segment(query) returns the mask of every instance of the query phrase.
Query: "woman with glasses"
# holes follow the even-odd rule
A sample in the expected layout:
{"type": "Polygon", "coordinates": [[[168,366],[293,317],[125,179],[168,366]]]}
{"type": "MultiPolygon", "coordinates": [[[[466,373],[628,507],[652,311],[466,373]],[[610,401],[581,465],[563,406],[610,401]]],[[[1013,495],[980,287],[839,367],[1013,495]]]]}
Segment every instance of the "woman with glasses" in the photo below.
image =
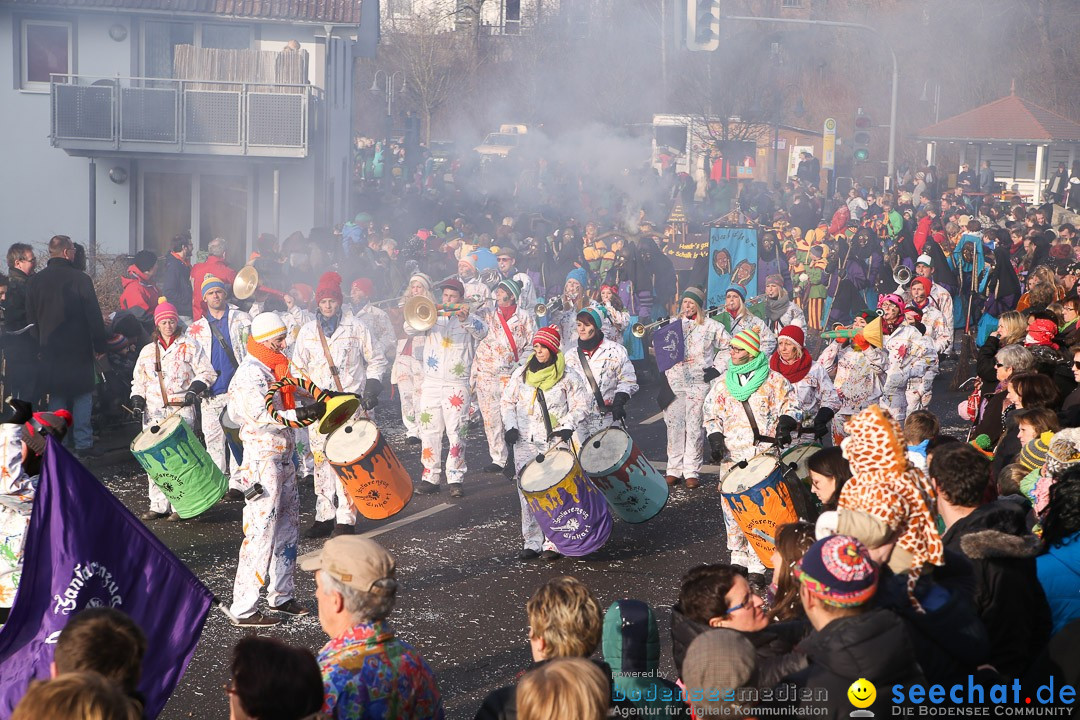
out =
{"type": "Polygon", "coordinates": [[[1011,344],[999,350],[994,361],[995,379],[993,385],[983,385],[990,388],[990,392],[984,394],[975,421],[976,427],[971,436],[987,435],[993,445],[997,443],[1003,433],[1009,382],[1012,376],[1031,372],[1034,368],[1034,357],[1028,349],[1019,344],[1011,344]]]}
{"type": "MultiPolygon", "coordinates": [[[[32,246],[22,243],[13,243],[8,250],[9,283],[6,296],[3,301],[3,328],[8,333],[16,332],[27,326],[27,282],[36,269],[36,260],[32,246]]],[[[6,363],[5,391],[16,398],[31,401],[36,400],[36,358],[38,350],[36,338],[28,332],[21,335],[9,334],[5,339],[4,355],[6,363]]]]}

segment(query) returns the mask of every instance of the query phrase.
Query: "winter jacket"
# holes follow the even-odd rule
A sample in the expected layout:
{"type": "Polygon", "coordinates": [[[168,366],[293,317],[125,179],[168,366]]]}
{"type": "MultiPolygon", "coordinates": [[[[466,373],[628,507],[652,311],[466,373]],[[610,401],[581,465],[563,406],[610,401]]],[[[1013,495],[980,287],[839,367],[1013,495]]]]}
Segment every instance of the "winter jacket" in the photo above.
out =
{"type": "Polygon", "coordinates": [[[368,330],[352,315],[342,314],[336,328],[330,337],[326,337],[321,327],[319,317],[302,327],[292,349],[292,364],[298,377],[306,377],[324,390],[362,394],[366,379],[381,380],[389,368],[385,355],[377,348],[368,330]],[[325,340],[327,350],[337,374],[336,381],[321,338],[325,340]]]}
{"type": "Polygon", "coordinates": [[[27,321],[36,325],[30,332],[37,337],[39,357],[39,390],[63,398],[92,392],[95,384],[95,352],[104,352],[106,337],[103,318],[91,278],[85,273],[76,269],[69,260],[55,256],[49,260],[46,268],[32,276],[27,283],[27,321]]]}
{"type": "Polygon", "coordinates": [[[201,318],[203,313],[203,302],[201,289],[203,280],[207,274],[212,275],[224,281],[228,288],[232,286],[236,273],[221,257],[210,255],[205,261],[191,266],[190,277],[193,286],[192,307],[192,316],[195,321],[201,318]]]}
{"type": "Polygon", "coordinates": [[[119,301],[120,309],[144,308],[148,313],[152,313],[157,304],[161,294],[156,286],[145,273],[140,270],[134,264],[128,267],[127,274],[121,277],[122,289],[119,301]]]}
{"type": "Polygon", "coordinates": [[[1080,618],[1080,532],[1068,538],[1065,544],[1048,548],[1046,553],[1037,558],[1037,573],[1051,610],[1053,625],[1052,634],[1059,633],[1069,622],[1080,618]]]}
{"type": "MultiPolygon", "coordinates": [[[[35,396],[34,388],[36,375],[37,353],[37,343],[33,333],[27,332],[19,335],[7,335],[3,340],[3,348],[6,367],[6,393],[16,393],[17,397],[29,399],[35,396]]],[[[3,327],[5,332],[10,333],[19,331],[27,325],[27,290],[29,278],[22,270],[11,269],[7,294],[3,302],[3,327]]]]}
{"type": "Polygon", "coordinates": [[[1045,595],[1037,579],[1035,558],[1039,551],[1039,540],[1027,530],[1024,512],[1018,504],[999,500],[982,506],[952,525],[943,536],[943,542],[947,548],[961,552],[970,562],[975,582],[973,604],[988,633],[991,645],[989,663],[1005,676],[1019,677],[1049,639],[1051,626],[1050,611],[1045,595]]]}
{"type": "MultiPolygon", "coordinates": [[[[909,685],[925,681],[902,620],[886,610],[870,610],[861,614],[834,620],[799,644],[797,650],[807,656],[808,667],[789,676],[786,680],[795,683],[798,688],[826,689],[828,714],[814,717],[847,718],[852,708],[847,693],[852,683],[861,677],[869,680],[878,690],[875,702],[868,708],[879,718],[887,717],[891,711],[891,694],[886,690],[895,684],[909,685]]],[[[804,706],[816,713],[822,706],[822,700],[807,700],[804,706]]]]}
{"type": "Polygon", "coordinates": [[[174,253],[169,253],[161,261],[157,278],[157,283],[162,294],[183,314],[187,308],[192,306],[193,294],[190,264],[179,257],[174,253]]]}
{"type": "Polygon", "coordinates": [[[680,690],[674,683],[659,676],[661,648],[656,618],[648,604],[638,600],[620,600],[612,604],[605,614],[602,641],[602,653],[613,672],[615,696],[624,699],[638,710],[636,714],[669,717],[690,717],[689,708],[679,697],[680,690]]]}

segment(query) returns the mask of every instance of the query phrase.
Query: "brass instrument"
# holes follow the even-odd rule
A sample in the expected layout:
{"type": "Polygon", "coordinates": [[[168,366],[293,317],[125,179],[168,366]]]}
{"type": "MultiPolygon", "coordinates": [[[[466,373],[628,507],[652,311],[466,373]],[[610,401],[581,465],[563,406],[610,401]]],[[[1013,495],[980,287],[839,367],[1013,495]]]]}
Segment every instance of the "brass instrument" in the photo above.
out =
{"type": "Polygon", "coordinates": [[[470,312],[474,312],[494,300],[473,297],[461,303],[443,304],[437,304],[425,295],[411,297],[405,302],[403,311],[405,323],[417,332],[425,332],[435,325],[439,316],[449,316],[464,308],[468,308],[470,312]]]}
{"type": "Polygon", "coordinates": [[[237,273],[233,283],[233,295],[239,300],[244,300],[250,298],[257,292],[265,292],[283,298],[286,293],[266,286],[260,286],[258,272],[253,265],[249,265],[242,268],[237,273]]]}
{"type": "Polygon", "coordinates": [[[896,282],[898,286],[896,292],[897,295],[902,294],[910,283],[913,277],[912,272],[906,266],[900,265],[894,269],[892,274],[894,282],[896,282]]]}
{"type": "MultiPolygon", "coordinates": [[[[681,313],[668,318],[655,321],[646,325],[639,322],[631,326],[631,333],[634,337],[641,338],[645,335],[648,330],[655,328],[674,321],[683,317],[681,313]]],[[[702,310],[703,316],[709,318],[725,309],[722,305],[702,310]]]]}
{"type": "Polygon", "coordinates": [[[542,299],[537,302],[537,303],[534,309],[535,313],[538,317],[546,317],[548,313],[549,308],[547,303],[542,299]]]}

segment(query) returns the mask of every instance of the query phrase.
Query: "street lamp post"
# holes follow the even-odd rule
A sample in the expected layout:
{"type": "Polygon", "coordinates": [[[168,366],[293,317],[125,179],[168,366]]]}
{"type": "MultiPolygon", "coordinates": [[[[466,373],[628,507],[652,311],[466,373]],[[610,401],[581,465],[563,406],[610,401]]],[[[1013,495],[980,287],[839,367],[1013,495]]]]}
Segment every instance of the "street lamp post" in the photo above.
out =
{"type": "Polygon", "coordinates": [[[383,91],[386,98],[386,120],[384,136],[384,144],[388,142],[392,132],[392,110],[395,94],[399,92],[404,93],[406,89],[406,77],[403,71],[396,71],[389,73],[380,69],[375,72],[372,84],[369,90],[375,94],[380,93],[379,81],[380,73],[384,81],[383,91]],[[395,89],[395,80],[399,75],[401,79],[400,91],[395,89]]]}

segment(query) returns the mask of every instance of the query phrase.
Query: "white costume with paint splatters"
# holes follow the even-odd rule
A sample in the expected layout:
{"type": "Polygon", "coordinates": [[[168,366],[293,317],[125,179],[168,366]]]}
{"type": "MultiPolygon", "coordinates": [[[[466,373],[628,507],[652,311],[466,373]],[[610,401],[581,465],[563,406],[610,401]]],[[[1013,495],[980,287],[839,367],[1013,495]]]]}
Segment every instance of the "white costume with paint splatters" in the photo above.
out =
{"type": "Polygon", "coordinates": [[[729,313],[723,313],[730,321],[729,337],[733,337],[743,330],[751,328],[756,329],[759,335],[761,352],[770,356],[775,352],[777,343],[776,336],[764,321],[744,308],[744,314],[738,319],[732,319],[729,313]]]}
{"type": "MultiPolygon", "coordinates": [[[[582,311],[575,308],[564,309],[561,304],[561,300],[557,298],[552,300],[557,304],[550,311],[544,321],[544,325],[554,325],[559,328],[561,336],[561,350],[568,355],[576,351],[578,339],[577,330],[577,314],[582,311]]],[[[596,310],[600,315],[602,324],[601,331],[606,338],[614,338],[614,328],[601,305],[590,299],[582,310],[591,308],[596,310]]],[[[618,340],[621,341],[621,334],[618,340]]]]}
{"type": "Polygon", "coordinates": [[[840,400],[840,406],[833,421],[833,432],[836,437],[846,437],[844,425],[848,419],[880,400],[885,382],[887,358],[886,351],[872,346],[860,350],[850,345],[834,341],[825,347],[817,362],[834,377],[833,385],[840,400]]]}
{"type": "Polygon", "coordinates": [[[841,404],[840,399],[833,382],[824,368],[819,362],[813,362],[806,376],[793,384],[797,397],[797,401],[800,408],[805,422],[812,423],[820,408],[826,407],[836,412],[841,404]]]}
{"type": "MultiPolygon", "coordinates": [[[[307,323],[315,319],[314,313],[295,305],[287,311],[278,313],[287,328],[285,356],[291,357],[293,346],[301,328],[307,323]]],[[[293,431],[296,445],[296,452],[298,460],[298,476],[305,477],[314,473],[314,459],[310,442],[308,428],[294,428],[293,431]]]]}
{"type": "Polygon", "coordinates": [[[624,332],[630,326],[630,314],[625,311],[616,310],[610,303],[603,303],[602,317],[606,316],[609,321],[604,323],[603,331],[605,339],[618,343],[622,342],[624,332]]]}
{"type": "MultiPolygon", "coordinates": [[[[365,326],[356,316],[343,313],[331,336],[326,337],[318,318],[304,325],[297,336],[292,355],[293,375],[310,379],[316,385],[326,390],[362,394],[366,379],[371,378],[380,381],[387,368],[387,360],[365,326]],[[320,335],[324,338],[331,358],[328,362],[320,335]],[[332,368],[337,370],[336,380],[332,368]]],[[[328,437],[309,426],[308,433],[314,458],[314,486],[316,497],[315,521],[320,522],[333,519],[339,524],[351,526],[355,524],[357,516],[338,476],[325,460],[325,448],[328,437]]]]}
{"type": "MultiPolygon", "coordinates": [[[[225,473],[230,467],[228,448],[220,421],[220,416],[228,400],[227,388],[221,392],[203,399],[201,405],[202,429],[207,451],[214,463],[225,473]]],[[[228,334],[233,354],[238,364],[246,355],[246,340],[250,332],[251,316],[230,304],[228,308],[228,334]]],[[[194,322],[188,329],[186,334],[200,345],[206,357],[210,359],[213,366],[213,348],[218,343],[209,326],[209,310],[199,320],[194,322]]],[[[231,470],[228,474],[230,489],[241,489],[237,474],[237,462],[231,462],[231,470]]],[[[225,368],[214,366],[215,372],[219,373],[225,368]]],[[[214,390],[214,383],[210,383],[210,393],[214,390]]]]}
{"type": "Polygon", "coordinates": [[[23,468],[23,425],[0,424],[0,608],[11,608],[21,575],[25,535],[29,523],[36,486],[26,474],[23,468]]]}
{"type": "Polygon", "coordinates": [[[905,395],[908,414],[928,408],[932,399],[933,383],[938,373],[939,367],[938,350],[933,338],[929,333],[924,335],[915,330],[915,341],[912,348],[913,353],[911,376],[907,383],[905,395]]]}
{"type": "Polygon", "coordinates": [[[675,398],[663,411],[667,434],[667,475],[679,478],[698,478],[703,459],[704,428],[702,418],[702,407],[710,386],[704,380],[705,368],[713,367],[722,372],[730,349],[730,337],[722,324],[710,318],[704,318],[701,323],[681,318],[684,341],[684,359],[667,370],[665,375],[675,398]]]}
{"type": "Polygon", "coordinates": [[[530,343],[537,330],[533,310],[518,306],[505,324],[496,311],[486,312],[482,317],[488,326],[487,333],[477,346],[473,370],[475,391],[482,416],[492,462],[503,467],[507,464],[509,451],[504,440],[504,431],[500,403],[503,391],[512,373],[519,365],[520,359],[529,355],[531,351],[530,343]]]}
{"type": "MultiPolygon", "coordinates": [[[[611,405],[617,392],[633,396],[639,389],[636,377],[636,372],[626,350],[620,343],[604,339],[591,355],[585,355],[594,379],[606,405],[611,405]]],[[[581,362],[578,349],[576,348],[566,355],[566,365],[582,378],[587,399],[585,415],[582,422],[575,426],[575,437],[579,445],[595,433],[612,425],[614,421],[611,412],[604,412],[599,408],[581,362]]]]}
{"type": "MultiPolygon", "coordinates": [[[[142,347],[134,368],[130,395],[145,398],[146,408],[143,418],[143,429],[162,422],[168,416],[177,413],[190,428],[196,428],[194,406],[165,405],[169,402],[180,402],[184,400],[188,387],[197,380],[211,386],[218,375],[199,343],[185,334],[175,338],[166,349],[158,339],[142,347]],[[167,396],[162,398],[162,382],[167,396]],[[160,371],[156,368],[160,356],[160,371]]],[[[169,513],[173,510],[167,499],[155,483],[148,477],[148,493],[150,501],[150,510],[157,513],[169,513]]]]}
{"type": "Polygon", "coordinates": [[[357,309],[354,305],[350,310],[353,317],[366,328],[371,336],[377,351],[387,358],[388,362],[392,362],[395,356],[397,347],[397,339],[392,322],[387,312],[368,303],[357,309]]]}
{"type": "MultiPolygon", "coordinates": [[[[500,399],[502,421],[506,429],[516,428],[521,435],[514,447],[515,469],[518,475],[527,463],[556,444],[559,440],[549,438],[542,410],[537,398],[537,389],[525,382],[526,365],[514,370],[500,399]]],[[[567,364],[563,377],[548,390],[543,391],[548,410],[552,431],[575,429],[585,417],[589,395],[583,378],[567,364]]],[[[519,488],[518,494],[521,511],[522,534],[525,548],[537,551],[555,548],[544,536],[519,488]]],[[[532,358],[530,352],[525,362],[532,358]]]]}
{"type": "MultiPolygon", "coordinates": [[[[271,369],[249,354],[241,363],[230,384],[228,407],[229,414],[240,426],[240,435],[244,450],[244,462],[238,470],[245,489],[259,483],[264,491],[257,498],[245,500],[243,514],[244,539],[241,546],[230,611],[236,617],[248,617],[256,612],[261,587],[268,586],[267,599],[271,606],[281,605],[293,597],[295,563],[297,552],[299,501],[293,462],[294,436],[292,429],[277,423],[266,410],[264,396],[274,379],[271,369]]],[[[282,396],[279,392],[273,402],[284,419],[295,420],[295,411],[282,409],[282,396]]]]}
{"type": "Polygon", "coordinates": [[[900,325],[884,339],[884,349],[887,354],[886,379],[881,400],[882,406],[889,410],[895,420],[902,426],[908,413],[907,400],[907,392],[908,382],[926,368],[921,333],[914,327],[907,325],[900,325]]]}
{"type": "Polygon", "coordinates": [[[423,378],[421,389],[421,407],[419,425],[422,447],[423,481],[438,485],[441,473],[441,453],[444,432],[449,440],[450,445],[446,466],[447,483],[462,483],[467,469],[465,450],[468,427],[466,414],[472,398],[469,384],[477,344],[484,336],[486,329],[482,321],[470,314],[463,322],[455,315],[441,316],[430,330],[419,332],[407,324],[403,327],[408,336],[424,335],[423,378]]]}
{"type": "Polygon", "coordinates": [[[423,380],[422,361],[423,357],[424,339],[421,335],[398,340],[397,352],[391,369],[390,382],[397,386],[401,410],[401,414],[407,437],[419,437],[418,422],[421,384],[423,380]]]}

